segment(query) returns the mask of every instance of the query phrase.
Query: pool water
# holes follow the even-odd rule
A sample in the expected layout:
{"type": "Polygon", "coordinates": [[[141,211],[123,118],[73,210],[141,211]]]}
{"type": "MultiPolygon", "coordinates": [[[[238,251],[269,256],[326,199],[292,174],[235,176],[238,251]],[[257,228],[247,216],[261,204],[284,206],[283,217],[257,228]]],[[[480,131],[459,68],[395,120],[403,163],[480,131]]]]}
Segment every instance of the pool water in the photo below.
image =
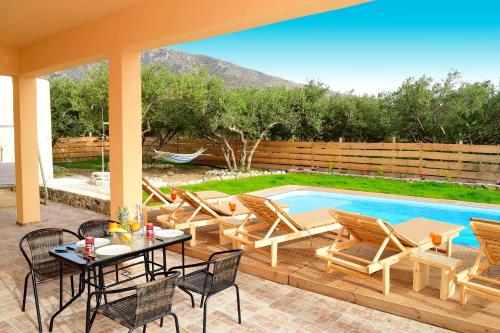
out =
{"type": "Polygon", "coordinates": [[[314,191],[292,191],[268,197],[274,200],[278,200],[290,206],[290,213],[297,213],[324,208],[333,208],[358,213],[379,218],[392,224],[396,224],[413,218],[422,217],[465,226],[466,229],[460,233],[460,236],[454,239],[454,243],[470,246],[478,247],[479,245],[469,225],[471,217],[500,220],[500,209],[492,209],[461,205],[434,203],[428,202],[366,196],[314,191]]]}

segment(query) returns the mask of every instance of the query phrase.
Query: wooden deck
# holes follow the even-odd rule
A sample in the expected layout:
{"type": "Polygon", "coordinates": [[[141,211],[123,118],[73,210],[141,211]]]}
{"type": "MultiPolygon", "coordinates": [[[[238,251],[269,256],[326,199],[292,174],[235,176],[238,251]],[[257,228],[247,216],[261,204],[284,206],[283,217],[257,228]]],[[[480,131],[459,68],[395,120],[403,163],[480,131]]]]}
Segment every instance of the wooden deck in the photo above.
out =
{"type": "MultiPolygon", "coordinates": [[[[463,332],[500,332],[500,305],[473,296],[465,306],[460,305],[456,298],[445,301],[439,299],[439,272],[431,268],[430,279],[430,286],[417,293],[412,290],[412,263],[406,259],[391,270],[391,294],[384,296],[382,292],[370,286],[370,281],[357,279],[340,273],[324,274],[325,263],[314,256],[315,249],[331,243],[331,236],[315,236],[304,240],[285,244],[278,249],[278,265],[274,268],[270,266],[270,254],[252,251],[245,253],[241,263],[241,271],[255,276],[340,299],[390,313],[452,330],[463,332]]],[[[230,248],[230,243],[225,246],[219,245],[217,225],[198,229],[198,243],[196,247],[186,247],[186,255],[205,260],[212,252],[230,248]]],[[[453,257],[462,259],[463,263],[458,271],[471,266],[475,256],[475,249],[455,245],[453,257]]],[[[500,271],[488,272],[498,279],[500,271]]],[[[180,247],[173,250],[179,251],[180,247]]]]}

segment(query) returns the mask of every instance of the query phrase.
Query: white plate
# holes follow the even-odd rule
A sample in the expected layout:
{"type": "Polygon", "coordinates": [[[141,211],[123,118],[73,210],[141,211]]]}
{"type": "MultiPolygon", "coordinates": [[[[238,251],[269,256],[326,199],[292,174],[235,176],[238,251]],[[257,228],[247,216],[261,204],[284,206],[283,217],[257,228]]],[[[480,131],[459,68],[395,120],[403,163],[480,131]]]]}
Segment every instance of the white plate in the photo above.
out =
{"type": "MultiPolygon", "coordinates": [[[[101,247],[106,245],[110,243],[110,240],[105,238],[94,238],[94,244],[95,248],[101,247]]],[[[85,239],[78,241],[76,244],[77,247],[81,247],[81,248],[85,247],[85,239]]]]}
{"type": "Polygon", "coordinates": [[[169,229],[163,229],[159,231],[155,231],[155,237],[160,238],[171,238],[180,236],[184,234],[185,233],[181,230],[169,229]]]}
{"type": "Polygon", "coordinates": [[[114,256],[119,255],[130,252],[131,250],[132,249],[128,246],[124,245],[109,245],[100,248],[96,250],[96,254],[98,255],[107,256],[114,256]]]}

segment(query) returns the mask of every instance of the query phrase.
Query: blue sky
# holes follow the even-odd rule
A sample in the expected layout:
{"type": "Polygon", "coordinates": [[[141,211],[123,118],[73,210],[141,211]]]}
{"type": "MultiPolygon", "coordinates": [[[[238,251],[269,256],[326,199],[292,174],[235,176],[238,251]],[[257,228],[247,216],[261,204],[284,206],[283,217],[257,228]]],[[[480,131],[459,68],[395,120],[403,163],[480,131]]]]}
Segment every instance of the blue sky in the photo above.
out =
{"type": "Polygon", "coordinates": [[[418,77],[424,74],[440,80],[452,69],[460,70],[463,80],[490,80],[498,84],[500,77],[500,0],[376,0],[371,3],[292,20],[194,42],[173,46],[178,50],[211,56],[297,82],[305,82],[309,79],[317,79],[329,85],[332,90],[344,92],[352,90],[359,94],[367,93],[372,94],[397,88],[404,79],[410,76],[418,77]]]}

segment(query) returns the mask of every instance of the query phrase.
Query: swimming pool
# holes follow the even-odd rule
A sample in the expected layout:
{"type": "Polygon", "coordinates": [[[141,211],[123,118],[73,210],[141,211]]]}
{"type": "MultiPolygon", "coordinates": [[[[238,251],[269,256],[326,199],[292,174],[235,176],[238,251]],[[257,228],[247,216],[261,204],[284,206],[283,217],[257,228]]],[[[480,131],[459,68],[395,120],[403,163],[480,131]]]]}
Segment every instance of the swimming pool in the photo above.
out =
{"type": "Polygon", "coordinates": [[[315,191],[304,191],[298,190],[275,195],[269,196],[270,199],[277,200],[290,205],[290,213],[296,213],[323,208],[333,208],[362,214],[377,217],[393,224],[397,224],[404,221],[418,217],[422,217],[460,225],[466,228],[454,241],[454,243],[471,246],[478,247],[479,245],[469,226],[471,217],[483,218],[496,220],[500,220],[500,209],[493,209],[469,206],[463,206],[452,204],[445,204],[428,202],[366,196],[315,191]]]}

